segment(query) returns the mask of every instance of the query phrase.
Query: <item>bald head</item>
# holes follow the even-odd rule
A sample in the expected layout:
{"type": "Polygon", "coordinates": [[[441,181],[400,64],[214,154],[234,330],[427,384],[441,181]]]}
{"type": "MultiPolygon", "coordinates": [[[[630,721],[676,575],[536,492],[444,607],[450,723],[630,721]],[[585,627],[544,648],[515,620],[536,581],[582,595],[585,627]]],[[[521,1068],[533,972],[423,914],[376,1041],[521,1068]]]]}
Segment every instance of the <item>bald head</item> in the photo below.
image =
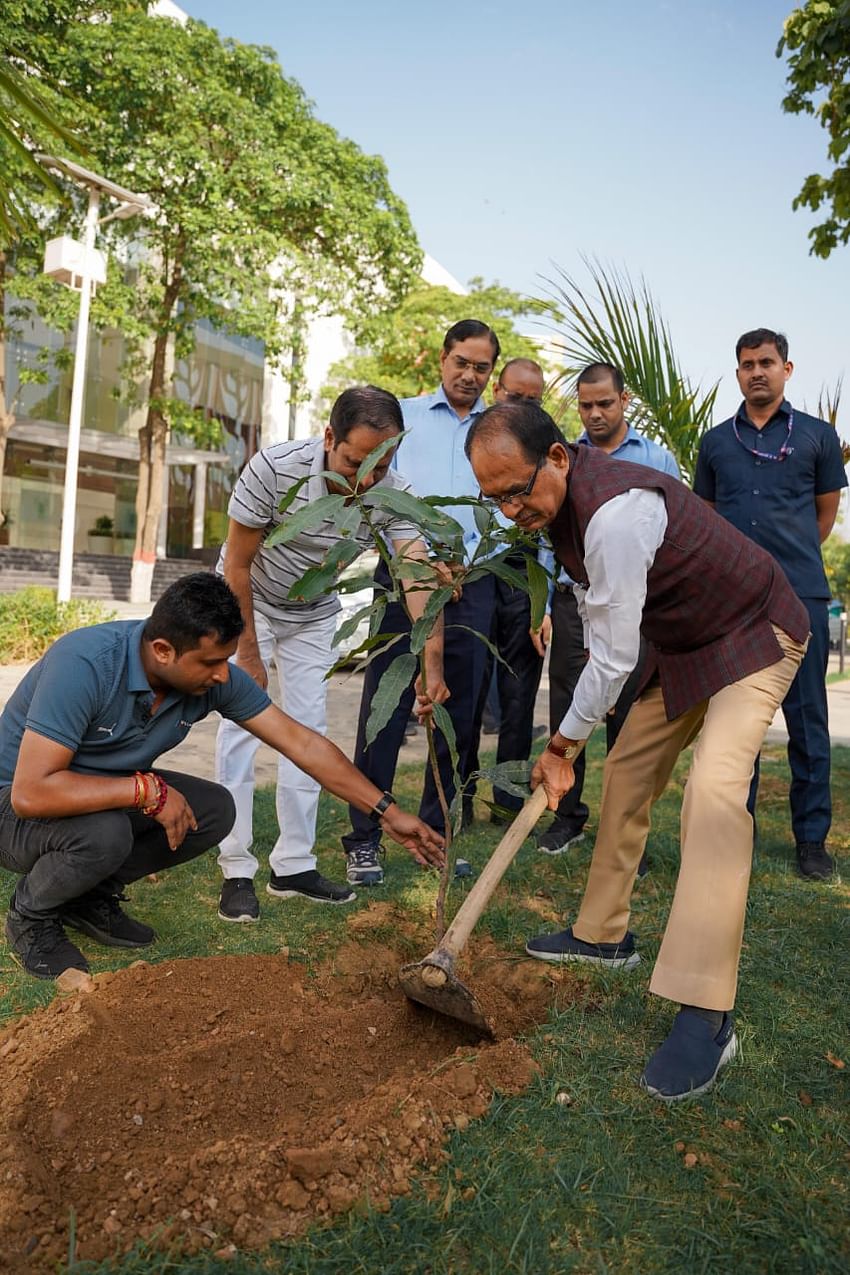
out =
{"type": "Polygon", "coordinates": [[[544,393],[545,383],[543,372],[539,364],[528,358],[517,358],[507,362],[502,369],[494,390],[494,398],[497,403],[503,402],[507,403],[528,401],[540,404],[544,393]]]}

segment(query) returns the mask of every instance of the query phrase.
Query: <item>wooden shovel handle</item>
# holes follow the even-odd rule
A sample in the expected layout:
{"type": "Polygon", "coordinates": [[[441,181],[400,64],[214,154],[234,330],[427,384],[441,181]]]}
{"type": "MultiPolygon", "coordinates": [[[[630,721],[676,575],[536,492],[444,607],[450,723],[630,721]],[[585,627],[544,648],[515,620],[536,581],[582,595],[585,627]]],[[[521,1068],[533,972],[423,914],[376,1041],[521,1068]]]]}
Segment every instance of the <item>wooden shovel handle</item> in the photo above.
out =
{"type": "Polygon", "coordinates": [[[462,950],[495,889],[513,860],[519,848],[546,808],[548,798],[541,783],[523,806],[494,851],[438,945],[438,950],[448,952],[453,958],[462,950]]]}

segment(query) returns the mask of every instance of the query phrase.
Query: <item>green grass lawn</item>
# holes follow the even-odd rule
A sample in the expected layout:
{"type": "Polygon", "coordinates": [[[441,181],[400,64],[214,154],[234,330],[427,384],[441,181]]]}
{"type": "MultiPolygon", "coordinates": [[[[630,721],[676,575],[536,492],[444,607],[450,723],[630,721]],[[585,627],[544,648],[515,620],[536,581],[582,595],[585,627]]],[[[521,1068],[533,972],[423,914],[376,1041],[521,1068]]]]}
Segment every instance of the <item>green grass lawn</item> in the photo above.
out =
{"type": "MultiPolygon", "coordinates": [[[[543,1073],[523,1095],[496,1101],[487,1116],[452,1138],[448,1163],[384,1214],[351,1215],[332,1227],[315,1229],[297,1243],[255,1255],[175,1261],[146,1253],[100,1270],[127,1274],[278,1271],[293,1275],[441,1273],[650,1272],[740,1272],[847,1272],[850,1268],[850,1122],[847,1099],[850,1046],[847,967],[850,918],[846,883],[810,884],[795,876],[787,807],[787,767],[781,750],[772,747],[763,755],[760,839],[754,866],[741,971],[737,1024],[744,1058],[727,1069],[713,1094],[669,1109],[648,1099],[635,1084],[647,1056],[667,1032],[672,1010],[646,992],[650,970],[662,933],[676,874],[678,812],[684,766],[656,808],[649,848],[652,871],[635,889],[633,921],[645,962],[631,974],[583,971],[578,975],[600,993],[543,1024],[530,1039],[543,1073]]],[[[427,909],[433,893],[430,882],[394,847],[386,885],[347,909],[323,909],[300,903],[276,906],[262,894],[262,925],[226,927],[214,918],[219,877],[212,858],[134,888],[134,911],[160,930],[159,957],[289,949],[293,959],[322,960],[345,938],[349,916],[371,898],[404,899],[405,907],[427,909]]],[[[573,916],[590,860],[591,836],[574,853],[553,861],[525,846],[480,925],[504,948],[519,951],[526,935],[547,929],[537,913],[544,904],[573,916]]],[[[50,999],[52,987],[24,977],[2,950],[0,1015],[14,1016],[50,999]]],[[[847,865],[850,840],[850,749],[833,750],[833,848],[847,865]]],[[[320,820],[320,867],[327,875],[342,875],[338,839],[346,824],[340,804],[323,797],[320,820]]],[[[497,840],[485,814],[463,843],[466,856],[479,867],[497,840]]],[[[275,836],[271,793],[258,796],[258,837],[266,853],[275,836]]],[[[602,744],[591,743],[587,795],[592,812],[598,805],[602,744]]],[[[396,791],[413,807],[420,775],[411,767],[402,769],[396,791]]],[[[96,971],[129,963],[132,954],[93,961],[96,971]]]]}

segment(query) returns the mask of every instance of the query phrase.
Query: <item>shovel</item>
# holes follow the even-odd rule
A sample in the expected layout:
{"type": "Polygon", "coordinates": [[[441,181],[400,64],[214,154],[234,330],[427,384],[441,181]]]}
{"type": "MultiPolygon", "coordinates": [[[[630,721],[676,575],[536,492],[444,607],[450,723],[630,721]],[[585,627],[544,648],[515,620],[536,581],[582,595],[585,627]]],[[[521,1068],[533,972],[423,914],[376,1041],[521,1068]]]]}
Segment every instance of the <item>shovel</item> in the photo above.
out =
{"type": "Polygon", "coordinates": [[[491,897],[522,843],[548,805],[542,783],[526,802],[501,840],[436,948],[420,961],[403,966],[399,975],[401,987],[407,997],[443,1014],[468,1024],[489,1035],[493,1035],[493,1029],[475,995],[454,973],[454,964],[491,897]]]}

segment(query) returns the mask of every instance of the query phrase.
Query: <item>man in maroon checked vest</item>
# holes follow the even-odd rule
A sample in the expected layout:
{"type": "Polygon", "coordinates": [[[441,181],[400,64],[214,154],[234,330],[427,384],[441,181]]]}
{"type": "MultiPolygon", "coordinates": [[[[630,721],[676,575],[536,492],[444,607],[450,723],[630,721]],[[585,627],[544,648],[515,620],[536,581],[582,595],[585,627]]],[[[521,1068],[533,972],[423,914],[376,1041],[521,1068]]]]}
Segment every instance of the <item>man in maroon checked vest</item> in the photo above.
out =
{"type": "Polygon", "coordinates": [[[557,557],[581,588],[589,657],[571,706],[533,770],[532,784],[544,783],[552,810],[573,782],[572,760],[596,723],[614,703],[636,659],[640,632],[651,647],[643,687],[606,762],[598,833],[584,898],[573,927],[529,941],[525,951],[537,958],[633,968],[641,960],[628,927],[631,892],[649,828],[651,807],[664,789],[681,750],[696,742],[681,815],[681,866],[669,919],[649,990],[680,1005],[670,1034],[649,1060],[640,1082],[652,1094],[668,1102],[706,1091],[737,1050],[733,1013],[752,852],[752,821],[745,807],[753,766],[766,731],[798,668],[808,637],[808,616],[775,560],[723,520],[673,477],[567,444],[547,414],[535,404],[509,404],[488,409],[471,428],[465,446],[483,494],[528,532],[547,528],[557,557]]]}

